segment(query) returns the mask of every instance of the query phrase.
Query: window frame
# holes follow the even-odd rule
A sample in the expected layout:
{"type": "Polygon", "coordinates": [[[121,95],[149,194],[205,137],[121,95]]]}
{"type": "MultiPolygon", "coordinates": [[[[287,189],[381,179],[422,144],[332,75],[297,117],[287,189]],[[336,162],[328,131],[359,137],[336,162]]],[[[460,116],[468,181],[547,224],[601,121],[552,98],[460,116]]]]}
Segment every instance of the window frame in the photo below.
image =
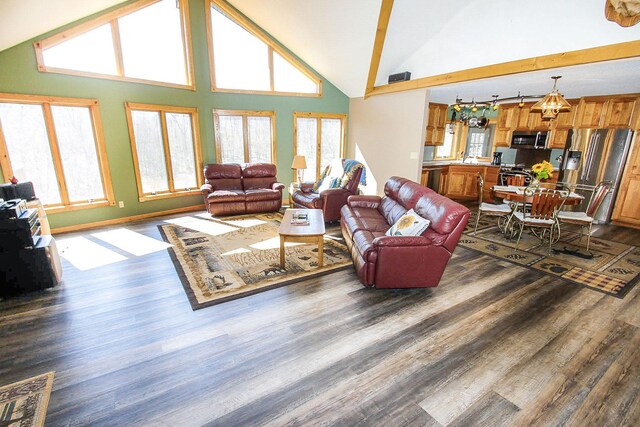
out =
{"type": "Polygon", "coordinates": [[[214,109],[213,111],[216,155],[216,163],[222,163],[222,154],[220,138],[220,133],[219,116],[242,116],[243,134],[244,159],[245,163],[249,162],[248,117],[270,117],[271,121],[271,163],[276,164],[276,116],[275,111],[249,110],[240,110],[214,109]]]}
{"type": "Polygon", "coordinates": [[[314,97],[323,97],[323,82],[321,78],[307,67],[293,55],[279,45],[261,29],[241,13],[232,6],[223,0],[205,0],[205,16],[206,24],[210,79],[212,92],[235,93],[260,94],[287,96],[314,97]],[[266,91],[256,90],[237,89],[219,88],[216,86],[214,53],[213,46],[213,33],[210,8],[214,7],[244,29],[267,45],[269,59],[268,63],[270,79],[270,90],[266,91]],[[274,90],[274,69],[273,52],[277,53],[281,56],[299,71],[316,83],[317,89],[317,93],[282,92],[274,90]]]}
{"type": "Polygon", "coordinates": [[[43,72],[71,75],[137,83],[184,89],[195,90],[195,80],[188,0],[176,0],[179,4],[182,38],[187,85],[130,77],[125,76],[121,43],[117,19],[135,12],[162,0],[139,0],[117,9],[41,40],[34,43],[38,71],[43,72]],[[72,38],[83,34],[106,24],[110,24],[111,28],[116,65],[118,75],[97,73],[54,67],[46,67],[44,59],[43,51],[72,38]]]}
{"type": "Polygon", "coordinates": [[[125,106],[130,142],[134,165],[139,202],[143,202],[179,196],[184,196],[200,194],[200,187],[204,184],[203,174],[201,172],[203,168],[201,146],[199,131],[199,122],[198,109],[195,107],[184,107],[127,102],[126,101],[125,106]],[[161,126],[162,140],[165,158],[165,168],[166,168],[169,190],[155,193],[144,193],[143,190],[135,136],[131,111],[146,111],[159,113],[161,126]],[[191,122],[194,150],[194,158],[196,178],[196,188],[189,190],[176,190],[174,186],[173,170],[172,170],[166,118],[166,113],[189,114],[191,117],[191,122]]]}
{"type": "MultiPolygon", "coordinates": [[[[43,112],[44,122],[61,199],[61,204],[44,205],[45,210],[52,213],[64,211],[69,211],[108,206],[115,206],[115,200],[106,150],[106,146],[99,108],[98,100],[94,99],[76,98],[0,93],[0,103],[27,104],[41,106],[43,112]],[[89,110],[100,176],[105,197],[96,201],[85,200],[70,202],[67,187],[51,106],[85,107],[89,110]]],[[[4,181],[8,182],[14,176],[8,149],[2,128],[2,124],[0,122],[0,165],[2,169],[4,181]]]]}
{"type": "Polygon", "coordinates": [[[347,120],[348,114],[330,113],[298,112],[294,112],[293,117],[293,155],[297,156],[297,118],[315,118],[317,122],[316,147],[316,157],[318,161],[316,163],[316,172],[315,181],[317,181],[321,173],[321,138],[322,132],[321,119],[340,119],[342,123],[342,132],[340,145],[340,155],[343,159],[346,155],[346,150],[347,120]]]}

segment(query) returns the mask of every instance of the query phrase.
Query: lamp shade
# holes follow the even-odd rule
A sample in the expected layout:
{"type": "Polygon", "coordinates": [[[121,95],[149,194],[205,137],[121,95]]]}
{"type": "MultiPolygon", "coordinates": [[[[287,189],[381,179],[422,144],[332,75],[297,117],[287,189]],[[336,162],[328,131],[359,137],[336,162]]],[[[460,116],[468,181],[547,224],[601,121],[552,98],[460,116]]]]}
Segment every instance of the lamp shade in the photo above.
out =
{"type": "Polygon", "coordinates": [[[571,109],[571,104],[557,91],[556,87],[557,81],[562,76],[553,76],[554,84],[552,91],[545,96],[531,107],[531,111],[541,111],[543,118],[548,119],[554,119],[560,111],[567,111],[571,109]]]}
{"type": "Polygon", "coordinates": [[[292,164],[292,169],[306,169],[307,167],[306,160],[304,156],[302,155],[295,155],[292,164]]]}

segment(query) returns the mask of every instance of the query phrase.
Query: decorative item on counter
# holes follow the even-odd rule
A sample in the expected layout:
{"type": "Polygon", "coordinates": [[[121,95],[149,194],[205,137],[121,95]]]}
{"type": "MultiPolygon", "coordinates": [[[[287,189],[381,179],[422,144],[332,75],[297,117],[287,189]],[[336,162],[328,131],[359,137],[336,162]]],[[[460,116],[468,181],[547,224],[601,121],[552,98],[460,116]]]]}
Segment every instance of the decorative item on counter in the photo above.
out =
{"type": "Polygon", "coordinates": [[[535,176],[535,179],[531,182],[531,186],[539,186],[541,180],[552,178],[554,169],[552,164],[550,162],[543,160],[543,161],[532,166],[532,172],[535,176]]]}

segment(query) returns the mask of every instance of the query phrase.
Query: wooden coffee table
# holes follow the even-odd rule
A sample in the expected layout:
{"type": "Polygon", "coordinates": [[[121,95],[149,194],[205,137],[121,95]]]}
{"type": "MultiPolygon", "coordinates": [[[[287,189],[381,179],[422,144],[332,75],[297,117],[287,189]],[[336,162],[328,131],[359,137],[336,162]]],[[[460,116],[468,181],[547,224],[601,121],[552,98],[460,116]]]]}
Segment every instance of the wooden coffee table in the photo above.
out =
{"type": "Polygon", "coordinates": [[[323,267],[323,240],[325,232],[325,225],[322,210],[318,209],[287,209],[284,214],[279,230],[280,242],[280,264],[281,268],[285,269],[285,242],[308,243],[318,243],[318,266],[323,267]],[[304,212],[308,213],[309,221],[309,225],[295,225],[291,224],[292,216],[294,212],[304,212]]]}

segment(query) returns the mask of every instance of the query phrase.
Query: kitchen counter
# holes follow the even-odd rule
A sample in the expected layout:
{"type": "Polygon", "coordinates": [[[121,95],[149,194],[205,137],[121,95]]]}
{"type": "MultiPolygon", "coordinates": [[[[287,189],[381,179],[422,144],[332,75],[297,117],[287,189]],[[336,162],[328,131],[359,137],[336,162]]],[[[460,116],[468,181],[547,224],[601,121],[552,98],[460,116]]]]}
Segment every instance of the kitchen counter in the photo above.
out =
{"type": "Polygon", "coordinates": [[[459,160],[445,160],[443,161],[426,161],[422,163],[422,168],[431,167],[438,167],[455,165],[474,166],[492,166],[491,162],[485,161],[474,163],[467,162],[463,162],[459,160]]]}

